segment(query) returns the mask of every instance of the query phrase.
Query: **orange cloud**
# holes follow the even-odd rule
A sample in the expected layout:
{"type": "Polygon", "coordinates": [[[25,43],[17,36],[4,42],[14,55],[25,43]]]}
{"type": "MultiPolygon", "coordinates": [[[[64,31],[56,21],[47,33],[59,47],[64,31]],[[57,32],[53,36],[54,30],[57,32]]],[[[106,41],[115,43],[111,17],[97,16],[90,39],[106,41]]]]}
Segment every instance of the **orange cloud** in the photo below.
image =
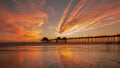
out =
{"type": "MultiPolygon", "coordinates": [[[[73,34],[76,32],[88,30],[93,29],[97,29],[95,28],[106,26],[120,22],[119,17],[120,19],[120,1],[108,0],[103,1],[101,0],[102,1],[94,0],[81,0],[75,7],[71,12],[70,16],[69,16],[66,20],[64,16],[62,17],[61,18],[60,23],[59,21],[59,26],[57,32],[58,30],[58,34],[64,35],[73,34]]],[[[66,11],[65,9],[63,14],[63,16],[66,11]]]]}
{"type": "Polygon", "coordinates": [[[72,1],[74,0],[70,0],[70,2],[66,8],[63,14],[59,23],[58,30],[59,33],[61,31],[59,30],[63,27],[61,26],[64,25],[64,22],[68,12],[72,4],[72,1]]]}
{"type": "MultiPolygon", "coordinates": [[[[41,34],[41,27],[44,23],[48,21],[48,13],[44,12],[41,7],[45,4],[45,0],[38,1],[38,3],[37,3],[33,0],[32,1],[32,2],[28,0],[25,1],[25,3],[21,2],[17,0],[11,0],[16,4],[16,8],[13,8],[13,9],[18,11],[15,12],[8,10],[6,6],[1,6],[0,9],[1,12],[0,15],[1,13],[0,18],[0,29],[1,33],[6,33],[8,34],[3,36],[7,36],[12,35],[12,37],[15,37],[16,39],[21,41],[22,40],[26,41],[25,40],[35,39],[39,39],[41,34]],[[29,6],[31,8],[26,8],[29,6]],[[26,4],[27,3],[29,4],[26,4]]],[[[16,40],[14,38],[12,39],[16,40]]]]}

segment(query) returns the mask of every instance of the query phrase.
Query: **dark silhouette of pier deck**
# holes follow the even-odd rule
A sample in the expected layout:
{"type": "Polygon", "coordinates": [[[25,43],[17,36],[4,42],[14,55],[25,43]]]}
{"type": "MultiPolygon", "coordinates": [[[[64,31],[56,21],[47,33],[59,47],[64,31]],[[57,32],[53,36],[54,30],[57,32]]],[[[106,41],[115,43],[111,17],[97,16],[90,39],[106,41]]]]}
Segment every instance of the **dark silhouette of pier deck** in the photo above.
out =
{"type": "Polygon", "coordinates": [[[116,34],[118,35],[107,35],[95,36],[81,37],[73,37],[69,38],[63,37],[64,38],[58,37],[54,39],[49,39],[46,37],[43,38],[42,41],[48,43],[74,43],[78,44],[82,43],[80,44],[88,43],[86,44],[91,43],[103,43],[110,44],[115,43],[116,44],[120,43],[120,34],[116,34]]]}

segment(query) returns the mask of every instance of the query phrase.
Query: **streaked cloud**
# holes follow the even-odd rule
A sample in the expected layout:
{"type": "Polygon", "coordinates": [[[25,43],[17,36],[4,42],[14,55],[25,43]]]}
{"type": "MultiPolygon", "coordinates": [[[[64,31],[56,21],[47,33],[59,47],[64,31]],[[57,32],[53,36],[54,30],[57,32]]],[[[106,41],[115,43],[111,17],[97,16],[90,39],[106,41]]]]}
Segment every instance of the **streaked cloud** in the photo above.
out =
{"type": "Polygon", "coordinates": [[[120,20],[120,0],[80,0],[76,6],[71,10],[73,11],[70,11],[70,16],[68,13],[69,17],[65,17],[68,12],[70,8],[71,2],[70,2],[64,11],[63,16],[62,16],[60,21],[59,24],[58,30],[57,30],[59,35],[66,35],[73,34],[77,32],[88,30],[93,29],[95,29],[99,27],[105,27],[109,25],[116,24],[114,23],[118,23],[120,22],[119,18],[120,20]]]}
{"type": "Polygon", "coordinates": [[[59,23],[58,30],[59,33],[61,28],[62,30],[61,26],[62,26],[66,23],[64,22],[68,12],[72,4],[72,1],[74,0],[70,0],[70,2],[63,13],[63,14],[59,23]]]}

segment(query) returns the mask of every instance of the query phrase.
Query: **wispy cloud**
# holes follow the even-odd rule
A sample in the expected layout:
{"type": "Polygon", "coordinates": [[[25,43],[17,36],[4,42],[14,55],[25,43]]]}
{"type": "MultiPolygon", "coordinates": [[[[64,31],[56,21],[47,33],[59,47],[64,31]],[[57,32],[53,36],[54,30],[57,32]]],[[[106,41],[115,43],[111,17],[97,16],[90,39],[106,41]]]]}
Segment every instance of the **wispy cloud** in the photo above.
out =
{"type": "Polygon", "coordinates": [[[59,33],[61,28],[62,30],[62,26],[66,23],[64,22],[69,10],[72,4],[72,1],[74,0],[70,0],[70,2],[66,8],[63,14],[59,23],[58,30],[59,33]]]}
{"type": "MultiPolygon", "coordinates": [[[[72,10],[69,17],[67,19],[63,16],[67,16],[66,14],[68,13],[70,6],[69,6],[65,9],[62,17],[61,18],[60,23],[59,21],[59,26],[57,32],[58,30],[59,35],[65,35],[74,34],[76,32],[88,30],[93,29],[97,29],[95,28],[111,25],[117,23],[119,23],[120,22],[119,18],[120,20],[120,0],[80,0],[79,2],[72,10]]],[[[71,6],[71,1],[70,4],[71,6]]]]}

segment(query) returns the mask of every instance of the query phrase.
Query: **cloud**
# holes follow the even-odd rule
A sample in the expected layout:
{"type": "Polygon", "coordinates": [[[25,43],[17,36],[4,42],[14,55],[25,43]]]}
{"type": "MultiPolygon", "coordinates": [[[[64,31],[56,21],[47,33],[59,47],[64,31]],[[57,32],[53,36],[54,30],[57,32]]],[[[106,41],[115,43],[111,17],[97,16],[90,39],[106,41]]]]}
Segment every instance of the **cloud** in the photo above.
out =
{"type": "Polygon", "coordinates": [[[4,5],[6,4],[0,6],[0,25],[1,23],[0,27],[0,31],[3,33],[6,33],[12,35],[16,38],[19,39],[19,38],[24,40],[25,39],[31,39],[40,38],[41,34],[41,27],[44,23],[48,21],[48,13],[47,13],[43,11],[42,10],[42,6],[46,5],[45,4],[45,0],[34,0],[28,1],[30,0],[24,0],[24,2],[21,1],[23,0],[11,0],[13,5],[14,3],[16,8],[11,7],[11,9],[15,9],[13,10],[12,11],[8,9],[8,5],[4,5]]]}
{"type": "Polygon", "coordinates": [[[63,14],[59,23],[58,30],[58,32],[60,32],[60,28],[61,29],[65,22],[64,22],[68,12],[72,4],[72,1],[74,0],[70,0],[70,2],[63,13],[63,14]]]}
{"type": "MultiPolygon", "coordinates": [[[[70,6],[66,6],[68,7],[64,10],[63,16],[62,15],[61,19],[59,23],[59,26],[57,30],[58,34],[61,35],[66,35],[73,34],[77,32],[88,30],[93,29],[95,29],[99,27],[103,27],[114,24],[120,22],[120,0],[103,0],[105,1],[101,0],[80,0],[78,4],[73,8],[68,18],[63,17],[69,15],[67,13],[69,12],[70,6]]],[[[71,6],[71,1],[70,4],[71,6]]]]}

